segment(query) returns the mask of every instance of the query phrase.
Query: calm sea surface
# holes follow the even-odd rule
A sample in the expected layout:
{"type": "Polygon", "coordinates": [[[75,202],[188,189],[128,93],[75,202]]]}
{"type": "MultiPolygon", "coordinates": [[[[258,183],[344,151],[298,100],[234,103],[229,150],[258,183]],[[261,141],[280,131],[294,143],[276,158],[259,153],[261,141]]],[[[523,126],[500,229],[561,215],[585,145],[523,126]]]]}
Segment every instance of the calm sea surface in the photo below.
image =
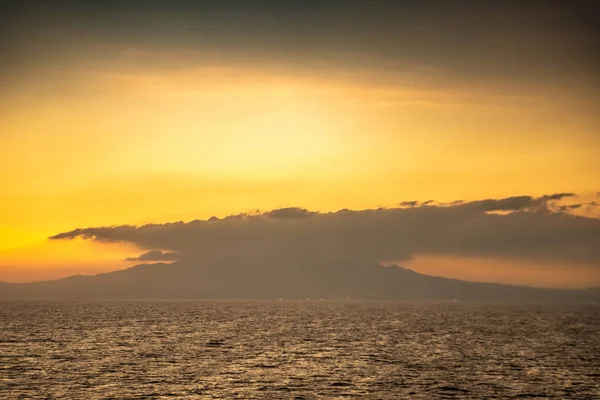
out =
{"type": "Polygon", "coordinates": [[[600,399],[600,306],[552,306],[449,303],[388,303],[308,301],[246,302],[242,301],[70,302],[8,302],[0,302],[0,399],[112,399],[180,398],[267,399],[363,398],[371,399],[518,398],[600,399]]]}

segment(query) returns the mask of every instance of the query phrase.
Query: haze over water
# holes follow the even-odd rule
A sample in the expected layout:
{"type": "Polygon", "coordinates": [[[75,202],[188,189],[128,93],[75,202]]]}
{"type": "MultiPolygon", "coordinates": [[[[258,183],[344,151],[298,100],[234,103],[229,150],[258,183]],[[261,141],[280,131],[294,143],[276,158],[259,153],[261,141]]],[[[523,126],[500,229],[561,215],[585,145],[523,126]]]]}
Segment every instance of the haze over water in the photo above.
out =
{"type": "Polygon", "coordinates": [[[600,311],[596,305],[558,306],[446,302],[441,303],[291,301],[118,301],[62,302],[3,301],[0,306],[0,397],[8,399],[128,399],[169,398],[202,399],[315,399],[319,398],[420,399],[453,398],[461,399],[512,398],[591,399],[600,397],[600,311]]]}

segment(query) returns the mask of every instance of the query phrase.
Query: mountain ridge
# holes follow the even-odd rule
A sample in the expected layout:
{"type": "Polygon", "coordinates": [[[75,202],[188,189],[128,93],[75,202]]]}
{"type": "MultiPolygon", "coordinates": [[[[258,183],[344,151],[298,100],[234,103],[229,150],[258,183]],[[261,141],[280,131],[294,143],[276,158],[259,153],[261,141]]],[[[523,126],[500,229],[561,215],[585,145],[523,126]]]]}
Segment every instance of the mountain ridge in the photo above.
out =
{"type": "Polygon", "coordinates": [[[290,277],[281,272],[278,276],[274,271],[262,271],[238,265],[229,265],[203,269],[193,263],[178,261],[170,264],[164,263],[139,264],[126,269],[94,275],[75,275],[54,280],[25,283],[0,282],[0,299],[150,299],[228,299],[260,299],[282,298],[291,299],[324,298],[333,299],[438,300],[521,302],[589,302],[600,300],[600,286],[583,289],[561,289],[532,287],[489,282],[476,282],[426,275],[398,266],[383,267],[379,264],[361,269],[349,268],[348,273],[337,276],[325,276],[326,269],[310,268],[308,273],[290,277]]]}

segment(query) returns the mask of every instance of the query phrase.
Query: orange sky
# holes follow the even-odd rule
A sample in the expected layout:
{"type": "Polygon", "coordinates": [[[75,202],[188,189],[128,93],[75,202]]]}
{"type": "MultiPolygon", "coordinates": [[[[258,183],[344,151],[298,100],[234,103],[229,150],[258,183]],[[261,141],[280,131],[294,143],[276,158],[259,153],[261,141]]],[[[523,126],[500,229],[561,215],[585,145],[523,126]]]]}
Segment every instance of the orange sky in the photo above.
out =
{"type": "MultiPolygon", "coordinates": [[[[79,241],[57,243],[46,241],[50,235],[80,227],[188,220],[297,205],[319,211],[392,206],[404,200],[468,200],[527,194],[536,196],[556,192],[575,192],[592,201],[600,188],[600,120],[595,89],[586,85],[553,86],[546,81],[477,80],[450,74],[438,65],[407,64],[393,67],[394,80],[382,77],[387,66],[357,53],[355,65],[337,63],[303,69],[274,57],[259,59],[232,52],[222,58],[203,50],[166,49],[143,43],[118,45],[96,41],[86,53],[77,49],[69,56],[77,61],[44,65],[23,61],[24,71],[0,98],[0,281],[27,281],[121,269],[130,265],[122,260],[138,251],[129,245],[102,245],[79,241]]],[[[447,270],[449,276],[531,284],[532,278],[515,270],[512,278],[489,269],[477,274],[447,270]]],[[[580,285],[590,276],[582,273],[568,285],[580,285]]],[[[439,271],[437,259],[428,270],[439,271]]]]}

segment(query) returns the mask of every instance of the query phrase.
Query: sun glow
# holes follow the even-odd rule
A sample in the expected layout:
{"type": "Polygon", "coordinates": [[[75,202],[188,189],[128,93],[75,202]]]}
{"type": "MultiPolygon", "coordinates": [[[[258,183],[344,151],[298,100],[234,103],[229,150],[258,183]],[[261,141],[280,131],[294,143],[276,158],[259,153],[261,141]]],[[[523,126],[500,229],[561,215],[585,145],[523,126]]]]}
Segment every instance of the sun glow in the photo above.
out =
{"type": "Polygon", "coordinates": [[[238,123],[227,140],[222,142],[217,156],[210,161],[213,167],[223,171],[229,169],[227,163],[233,168],[246,168],[250,170],[268,170],[291,171],[309,168],[316,163],[336,155],[340,149],[335,146],[335,138],[339,133],[338,122],[322,108],[288,101],[262,112],[254,113],[238,123]]]}
{"type": "Polygon", "coordinates": [[[527,107],[506,106],[506,100],[492,91],[476,92],[477,105],[459,88],[384,86],[359,74],[303,74],[298,70],[269,65],[202,66],[204,61],[191,57],[190,67],[172,68],[149,67],[150,63],[102,65],[65,71],[63,76],[49,76],[18,88],[20,95],[0,104],[0,181],[0,280],[25,280],[27,275],[39,278],[69,275],[56,269],[62,264],[71,271],[96,271],[123,268],[122,259],[133,254],[119,250],[99,252],[93,247],[73,243],[52,251],[59,244],[43,242],[47,237],[76,227],[154,223],[224,216],[252,210],[296,206],[323,211],[393,206],[403,200],[454,201],[525,194],[540,195],[560,190],[595,194],[597,135],[588,134],[597,123],[585,118],[584,111],[564,114],[560,125],[539,124],[565,107],[564,100],[554,98],[552,106],[535,102],[537,97],[520,96],[527,107]],[[565,131],[581,133],[563,140],[565,131]],[[70,89],[57,91],[48,82],[70,89]],[[524,145],[515,150],[516,139],[524,145]]]}
{"type": "Polygon", "coordinates": [[[16,242],[10,249],[5,246],[0,247],[0,260],[2,260],[2,273],[0,281],[4,280],[17,282],[31,281],[32,272],[37,280],[55,279],[75,274],[91,274],[105,272],[123,268],[128,265],[122,260],[140,251],[135,245],[122,243],[105,243],[101,244],[86,240],[78,239],[66,241],[51,241],[42,236],[28,237],[28,241],[18,247],[16,242]]]}

